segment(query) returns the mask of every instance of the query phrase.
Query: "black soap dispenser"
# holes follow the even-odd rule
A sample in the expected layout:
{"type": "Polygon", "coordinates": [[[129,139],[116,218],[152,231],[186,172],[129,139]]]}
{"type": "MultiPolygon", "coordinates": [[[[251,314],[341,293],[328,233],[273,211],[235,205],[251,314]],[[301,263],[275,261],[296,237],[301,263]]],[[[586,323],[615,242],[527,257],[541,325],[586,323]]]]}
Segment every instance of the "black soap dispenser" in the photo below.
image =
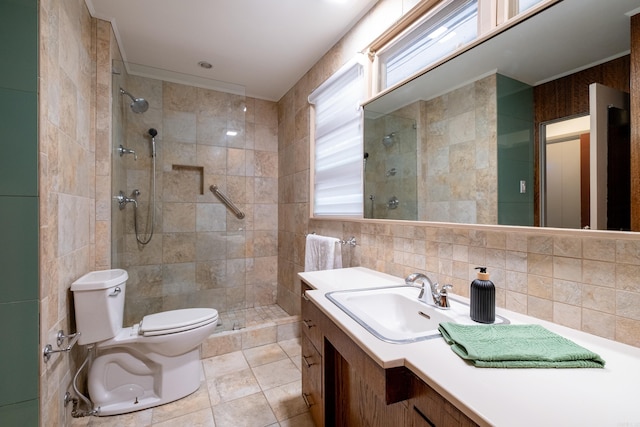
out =
{"type": "Polygon", "coordinates": [[[471,283],[470,294],[470,316],[472,320],[481,323],[494,323],[495,319],[495,286],[489,279],[489,275],[486,271],[486,267],[475,267],[479,271],[475,280],[471,283]]]}

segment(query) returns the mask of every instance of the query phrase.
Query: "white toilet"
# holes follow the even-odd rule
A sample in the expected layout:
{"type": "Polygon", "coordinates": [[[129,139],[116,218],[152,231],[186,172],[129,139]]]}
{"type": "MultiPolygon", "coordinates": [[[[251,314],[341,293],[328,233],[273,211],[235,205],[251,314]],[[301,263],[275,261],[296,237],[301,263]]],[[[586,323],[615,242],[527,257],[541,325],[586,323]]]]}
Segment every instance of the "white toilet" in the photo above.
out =
{"type": "Polygon", "coordinates": [[[74,297],[77,331],[81,333],[77,343],[84,345],[96,344],[96,355],[88,375],[88,391],[99,416],[121,414],[144,409],[177,400],[194,392],[199,388],[202,368],[199,351],[200,344],[214,331],[218,320],[217,310],[209,308],[196,308],[168,311],[145,316],[140,323],[127,328],[122,327],[127,271],[120,269],[90,272],[73,283],[71,287],[74,297]]]}

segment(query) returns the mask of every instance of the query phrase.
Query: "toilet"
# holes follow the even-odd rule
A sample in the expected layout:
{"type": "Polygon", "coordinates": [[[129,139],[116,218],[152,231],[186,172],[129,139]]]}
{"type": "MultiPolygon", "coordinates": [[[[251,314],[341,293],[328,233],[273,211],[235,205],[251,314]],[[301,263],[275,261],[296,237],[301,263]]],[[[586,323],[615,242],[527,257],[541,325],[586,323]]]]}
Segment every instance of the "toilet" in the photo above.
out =
{"type": "Polygon", "coordinates": [[[200,345],[216,328],[219,313],[213,308],[193,308],[168,311],[144,316],[141,322],[123,329],[123,318],[126,283],[128,275],[123,268],[90,272],[73,283],[71,287],[74,297],[77,331],[81,334],[77,342],[82,345],[95,345],[96,352],[88,374],[88,391],[98,416],[116,415],[144,409],[177,400],[194,392],[199,388],[202,376],[202,366],[200,360],[200,345]]]}

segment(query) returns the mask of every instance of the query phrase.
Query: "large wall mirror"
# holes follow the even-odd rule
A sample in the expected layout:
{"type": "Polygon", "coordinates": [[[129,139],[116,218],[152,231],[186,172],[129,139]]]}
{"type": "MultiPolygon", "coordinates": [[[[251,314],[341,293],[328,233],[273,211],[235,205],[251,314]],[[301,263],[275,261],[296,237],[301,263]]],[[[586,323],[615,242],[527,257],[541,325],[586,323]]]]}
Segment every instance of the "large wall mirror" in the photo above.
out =
{"type": "Polygon", "coordinates": [[[402,85],[365,104],[364,143],[364,218],[372,218],[486,224],[629,230],[629,186],[621,184],[619,171],[628,169],[629,155],[614,148],[618,141],[628,140],[630,69],[630,16],[637,12],[638,0],[562,0],[433,68],[402,85]],[[563,135],[557,124],[563,120],[582,118],[581,130],[563,135]],[[572,218],[562,223],[563,201],[576,200],[583,207],[575,210],[575,203],[570,204],[572,218]],[[557,191],[566,175],[578,175],[577,184],[563,186],[565,194],[558,196],[557,191]],[[562,152],[569,160],[564,174],[555,170],[562,152]],[[615,189],[624,188],[614,207],[606,206],[615,189]],[[611,131],[609,123],[614,115],[623,123],[611,131]],[[624,219],[606,223],[614,209],[624,219]],[[580,158],[580,134],[590,135],[582,144],[582,162],[580,158]]]}

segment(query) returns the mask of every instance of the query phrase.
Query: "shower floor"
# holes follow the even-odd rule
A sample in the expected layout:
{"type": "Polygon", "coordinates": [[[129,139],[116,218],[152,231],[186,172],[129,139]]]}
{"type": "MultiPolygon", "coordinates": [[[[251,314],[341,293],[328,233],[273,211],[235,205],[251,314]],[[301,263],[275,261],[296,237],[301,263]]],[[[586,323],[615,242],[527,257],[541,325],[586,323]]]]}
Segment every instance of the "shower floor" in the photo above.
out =
{"type": "Polygon", "coordinates": [[[218,326],[216,328],[214,333],[243,329],[249,327],[260,325],[268,322],[290,317],[286,311],[276,304],[271,305],[235,310],[224,312],[219,312],[218,326]]]}

